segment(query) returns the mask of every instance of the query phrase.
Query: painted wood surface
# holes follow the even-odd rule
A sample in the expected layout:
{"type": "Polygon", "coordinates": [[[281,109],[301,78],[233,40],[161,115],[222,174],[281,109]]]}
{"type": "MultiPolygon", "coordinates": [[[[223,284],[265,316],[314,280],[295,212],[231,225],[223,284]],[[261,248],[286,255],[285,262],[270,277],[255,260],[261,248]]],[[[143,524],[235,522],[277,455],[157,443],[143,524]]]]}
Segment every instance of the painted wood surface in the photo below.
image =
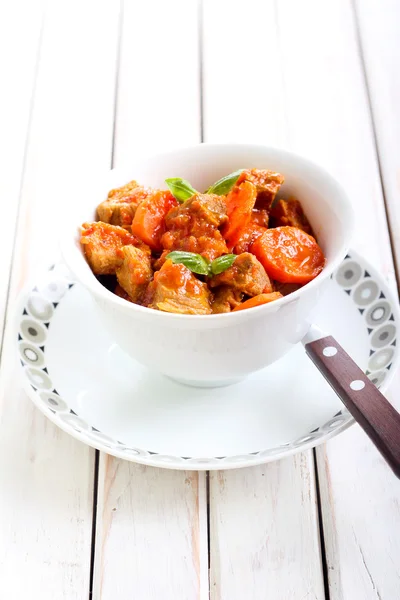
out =
{"type": "Polygon", "coordinates": [[[210,473],[210,599],[215,600],[227,600],[245,598],[249,600],[274,600],[278,598],[292,599],[311,598],[319,600],[325,598],[322,571],[316,503],[314,469],[312,451],[271,464],[253,468],[210,473]]]}
{"type": "MultiPolygon", "coordinates": [[[[393,600],[400,597],[400,485],[364,434],[356,426],[317,450],[318,487],[312,451],[266,466],[210,474],[208,513],[206,474],[167,471],[131,464],[101,454],[96,474],[94,452],[60,431],[35,410],[18,385],[11,317],[17,293],[40,261],[57,256],[57,222],[63,202],[78,199],[76,182],[84,175],[128,162],[136,155],[200,141],[250,141],[285,147],[305,155],[326,167],[346,188],[358,213],[354,247],[379,268],[395,290],[396,283],[384,204],[399,265],[398,91],[400,54],[396,0],[356,0],[354,6],[350,0],[247,0],[203,0],[201,9],[195,0],[151,1],[144,3],[106,1],[33,3],[18,0],[7,8],[0,6],[0,160],[5,167],[0,174],[0,196],[8,222],[0,240],[0,330],[7,319],[0,369],[0,595],[9,598],[88,598],[91,590],[91,563],[94,559],[93,599],[181,600],[277,600],[393,600]],[[95,539],[92,547],[92,514],[95,501],[95,539]]],[[[392,383],[388,398],[399,407],[400,375],[392,383]]]]}
{"type": "MultiPolygon", "coordinates": [[[[93,499],[94,452],[59,430],[35,408],[20,388],[13,327],[16,294],[28,277],[32,275],[40,258],[55,260],[62,213],[73,196],[64,197],[70,176],[80,168],[105,169],[109,163],[113,113],[113,90],[117,33],[117,17],[113,2],[96,4],[98,19],[92,20],[94,4],[48,2],[39,49],[41,18],[36,4],[9,3],[4,18],[0,18],[1,33],[9,31],[1,57],[2,63],[16,54],[21,68],[18,73],[7,68],[1,72],[2,86],[1,103],[7,102],[8,115],[2,114],[1,153],[10,169],[2,169],[2,244],[8,242],[11,247],[4,251],[6,257],[11,257],[12,243],[6,230],[8,214],[12,231],[17,210],[19,215],[7,312],[7,326],[2,352],[0,382],[0,597],[13,599],[28,598],[45,600],[85,598],[89,597],[93,499]],[[35,78],[36,56],[40,58],[35,78]],[[24,36],[29,42],[26,47],[21,41],[24,36]],[[18,207],[18,186],[22,196],[18,207]],[[89,30],[91,44],[86,43],[89,30]]],[[[7,280],[7,260],[2,264],[1,279],[4,291],[7,280]]]]}
{"type": "Polygon", "coordinates": [[[205,600],[208,596],[207,502],[204,473],[164,470],[125,462],[103,454],[99,474],[99,488],[97,518],[93,598],[135,598],[142,600],[161,598],[170,600],[178,598],[205,600]]]}

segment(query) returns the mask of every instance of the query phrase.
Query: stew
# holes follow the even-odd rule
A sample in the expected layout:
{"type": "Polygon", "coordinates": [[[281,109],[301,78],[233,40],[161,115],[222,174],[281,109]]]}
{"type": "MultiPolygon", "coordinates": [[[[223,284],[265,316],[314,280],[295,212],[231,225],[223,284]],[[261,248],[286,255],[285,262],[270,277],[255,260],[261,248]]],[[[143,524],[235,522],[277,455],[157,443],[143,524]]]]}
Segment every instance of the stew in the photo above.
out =
{"type": "Polygon", "coordinates": [[[81,230],[81,243],[87,260],[93,272],[103,284],[112,289],[120,298],[153,309],[173,313],[199,315],[231,312],[250,308],[274,301],[298,289],[319,275],[325,264],[324,255],[313,234],[312,229],[299,200],[276,197],[284,181],[284,176],[273,171],[256,169],[243,169],[222,178],[203,193],[195,190],[188,181],[180,178],[166,179],[168,190],[152,189],[132,181],[121,187],[110,191],[107,198],[97,208],[97,221],[83,224],[81,230]]]}

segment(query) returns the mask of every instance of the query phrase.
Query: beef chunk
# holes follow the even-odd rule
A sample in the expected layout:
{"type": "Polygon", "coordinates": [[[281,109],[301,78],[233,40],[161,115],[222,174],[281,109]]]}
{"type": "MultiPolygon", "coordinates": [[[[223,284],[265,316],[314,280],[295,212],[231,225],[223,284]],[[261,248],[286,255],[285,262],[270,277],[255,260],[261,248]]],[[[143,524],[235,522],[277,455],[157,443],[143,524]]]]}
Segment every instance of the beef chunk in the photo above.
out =
{"type": "Polygon", "coordinates": [[[163,235],[161,242],[164,248],[168,250],[182,250],[197,253],[211,260],[223,254],[228,252],[226,244],[221,233],[218,228],[227,222],[225,198],[211,194],[196,194],[181,205],[171,210],[165,220],[167,232],[163,235]]]}
{"type": "Polygon", "coordinates": [[[198,314],[203,315],[212,313],[210,303],[211,295],[207,285],[196,278],[188,268],[181,264],[174,264],[171,260],[167,260],[159,271],[154,274],[154,278],[148,287],[143,302],[144,305],[154,309],[173,313],[188,314],[198,314]]]}
{"type": "Polygon", "coordinates": [[[271,283],[267,274],[263,266],[253,254],[245,252],[239,255],[235,260],[231,267],[230,267],[220,274],[210,279],[209,285],[213,288],[222,285],[229,286],[249,296],[254,296],[263,293],[267,293],[272,291],[271,283]]]}
{"type": "Polygon", "coordinates": [[[135,246],[134,245],[122,247],[123,263],[117,268],[116,272],[118,283],[129,296],[133,302],[139,302],[152,278],[152,271],[151,267],[150,256],[135,246]]]}
{"type": "Polygon", "coordinates": [[[115,274],[117,267],[121,265],[123,260],[122,248],[127,245],[140,243],[136,237],[123,228],[100,222],[86,223],[82,224],[81,242],[87,260],[94,274],[99,275],[106,275],[115,274]]]}
{"type": "Polygon", "coordinates": [[[275,227],[282,226],[291,226],[296,227],[311,235],[313,235],[311,227],[305,215],[301,204],[298,200],[294,199],[289,200],[279,199],[273,207],[270,214],[271,218],[271,225],[275,227]]]}
{"type": "Polygon", "coordinates": [[[124,186],[110,191],[106,200],[97,207],[97,212],[99,220],[107,223],[128,228],[130,227],[138,204],[149,195],[150,190],[141,186],[134,180],[124,186]]]}
{"type": "Polygon", "coordinates": [[[262,227],[268,228],[269,222],[269,215],[267,210],[263,209],[253,209],[251,217],[251,222],[252,222],[262,227]]]}
{"type": "Polygon", "coordinates": [[[224,313],[231,312],[236,306],[240,305],[243,299],[243,293],[238,290],[228,286],[220,286],[214,290],[214,298],[212,304],[212,313],[224,313]]]}
{"type": "Polygon", "coordinates": [[[279,173],[267,170],[253,169],[249,170],[245,170],[240,176],[237,183],[240,183],[245,180],[252,182],[257,188],[257,193],[256,208],[269,210],[276,195],[284,181],[284,176],[279,173]]]}
{"type": "Polygon", "coordinates": [[[128,200],[131,196],[137,189],[141,187],[134,179],[123,186],[116,188],[112,189],[108,194],[108,200],[128,200]]]}

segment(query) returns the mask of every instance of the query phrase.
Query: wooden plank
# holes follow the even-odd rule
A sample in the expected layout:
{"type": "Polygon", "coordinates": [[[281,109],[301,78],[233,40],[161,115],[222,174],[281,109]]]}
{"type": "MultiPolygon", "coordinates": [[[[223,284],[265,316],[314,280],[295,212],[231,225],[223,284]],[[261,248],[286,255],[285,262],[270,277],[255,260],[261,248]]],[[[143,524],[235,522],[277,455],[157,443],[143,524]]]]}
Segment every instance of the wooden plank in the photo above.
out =
{"type": "MultiPolygon", "coordinates": [[[[324,591],[319,543],[318,520],[315,499],[315,485],[312,453],[308,452],[280,462],[252,468],[211,474],[210,485],[210,560],[210,586],[212,600],[230,600],[244,598],[251,600],[300,599],[305,598],[324,599],[324,591]]],[[[232,1],[228,12],[225,2],[204,1],[204,107],[205,141],[255,142],[288,147],[293,128],[285,111],[286,95],[285,72],[282,68],[277,3],[258,0],[249,0],[244,11],[242,2],[232,1]]]]}
{"type": "MultiPolygon", "coordinates": [[[[106,168],[110,161],[113,113],[113,90],[117,41],[118,9],[112,1],[101,3],[64,3],[60,1],[48,3],[44,25],[42,45],[23,177],[20,214],[14,254],[6,334],[3,347],[0,376],[0,537],[0,596],[17,598],[68,599],[88,597],[90,580],[91,531],[93,501],[94,451],[60,431],[35,409],[20,388],[12,321],[16,295],[27,276],[31,275],[39,256],[45,256],[47,261],[54,259],[57,246],[58,224],[70,201],[79,201],[78,194],[65,196],[65,187],[80,169],[106,168]]],[[[11,38],[21,45],[21,30],[35,26],[34,11],[26,13],[20,5],[20,14],[12,26],[11,38]]],[[[20,152],[15,151],[13,169],[16,174],[20,172],[20,152]]],[[[28,72],[14,70],[11,78],[31,77],[28,72]]],[[[8,197],[4,206],[5,215],[9,208],[8,197]]],[[[25,129],[29,124],[24,116],[25,129]]]]}
{"type": "Polygon", "coordinates": [[[3,335],[4,320],[15,231],[17,217],[26,143],[30,116],[42,26],[43,14],[43,7],[41,3],[26,2],[22,0],[14,2],[7,6],[3,2],[0,6],[0,79],[2,83],[2,90],[0,96],[0,163],[2,167],[0,174],[0,200],[5,221],[0,238],[0,252],[2,259],[2,267],[0,273],[0,330],[3,335]],[[25,18],[21,19],[21,13],[25,13],[25,18]]]}
{"type": "MultiPolygon", "coordinates": [[[[362,431],[354,427],[318,450],[318,461],[323,513],[324,533],[331,600],[341,600],[349,598],[356,600],[391,600],[400,596],[400,580],[399,567],[400,545],[398,533],[400,525],[400,508],[399,504],[400,484],[362,431]]],[[[398,394],[400,378],[397,377],[388,396],[392,402],[397,400],[397,409],[399,409],[398,394]]]]}
{"type": "MultiPolygon", "coordinates": [[[[202,600],[208,597],[208,569],[206,479],[204,473],[168,471],[132,464],[101,454],[100,461],[93,599],[112,600],[117,596],[123,598],[133,597],[138,600],[177,600],[202,600]]],[[[140,4],[126,1],[124,9],[114,152],[114,163],[118,166],[129,161],[136,155],[200,141],[198,36],[197,3],[175,0],[165,3],[153,0],[140,4]]]]}
{"type": "Polygon", "coordinates": [[[391,235],[394,248],[398,278],[400,274],[400,204],[399,200],[400,186],[400,82],[399,74],[400,66],[400,50],[399,46],[400,32],[400,4],[395,0],[382,0],[379,4],[371,0],[366,0],[362,2],[356,1],[355,5],[358,18],[358,26],[367,80],[378,147],[386,201],[390,223],[391,235]]]}
{"type": "Polygon", "coordinates": [[[208,598],[207,521],[207,507],[205,477],[202,473],[165,470],[133,464],[102,454],[99,475],[99,486],[95,559],[94,598],[135,598],[142,600],[187,598],[201,600],[208,598]]]}
{"type": "MultiPolygon", "coordinates": [[[[324,526],[331,595],[331,600],[350,598],[357,600],[389,600],[400,597],[400,576],[399,569],[400,543],[398,533],[400,526],[400,485],[362,432],[355,427],[338,438],[329,442],[326,448],[319,451],[318,460],[320,467],[321,493],[324,508],[324,526]]],[[[399,229],[400,217],[398,197],[399,191],[399,129],[398,120],[399,78],[400,54],[398,46],[399,32],[399,7],[397,3],[386,0],[378,5],[371,1],[357,2],[358,27],[361,35],[363,57],[367,76],[386,199],[396,257],[399,265],[399,229]]],[[[366,240],[378,257],[374,262],[386,271],[389,260],[378,251],[382,249],[376,237],[376,228],[368,222],[363,229],[366,240]]],[[[390,401],[399,409],[400,375],[396,375],[388,394],[390,401]]],[[[346,15],[349,28],[353,25],[350,15],[346,15]]],[[[375,199],[376,204],[382,205],[381,195],[375,199]]],[[[374,178],[379,178],[375,167],[374,178]]],[[[364,175],[370,172],[366,166],[364,175]]]]}
{"type": "Polygon", "coordinates": [[[231,0],[227,11],[227,3],[223,1],[203,0],[203,70],[204,128],[206,142],[248,142],[285,147],[288,142],[288,130],[283,102],[284,80],[279,58],[277,15],[277,8],[272,1],[249,0],[245,8],[241,0],[231,0]]]}
{"type": "Polygon", "coordinates": [[[308,452],[264,466],[210,474],[210,513],[211,553],[210,576],[211,598],[221,600],[236,599],[261,600],[314,598],[319,600],[325,597],[320,569],[319,536],[317,519],[315,514],[316,503],[312,452],[308,452]]]}
{"type": "Polygon", "coordinates": [[[114,151],[114,165],[128,164],[133,156],[159,152],[199,141],[200,109],[198,53],[198,13],[196,0],[173,0],[167,3],[156,0],[149,0],[138,7],[133,0],[128,0],[125,4],[121,46],[117,114],[114,151]]]}

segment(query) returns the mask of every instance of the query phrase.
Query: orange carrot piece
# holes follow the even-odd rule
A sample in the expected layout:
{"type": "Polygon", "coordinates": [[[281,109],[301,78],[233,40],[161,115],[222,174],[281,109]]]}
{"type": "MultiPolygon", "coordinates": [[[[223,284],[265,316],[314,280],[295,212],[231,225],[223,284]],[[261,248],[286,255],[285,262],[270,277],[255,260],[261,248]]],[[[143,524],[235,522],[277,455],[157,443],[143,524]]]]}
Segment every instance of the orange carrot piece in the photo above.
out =
{"type": "Polygon", "coordinates": [[[234,308],[232,312],[246,309],[251,308],[265,304],[276,300],[283,297],[280,292],[272,292],[270,293],[266,293],[260,294],[251,298],[243,302],[234,308]]]}
{"type": "Polygon", "coordinates": [[[252,244],[250,250],[258,259],[264,267],[270,278],[282,283],[294,283],[305,284],[315,278],[323,269],[325,262],[324,254],[314,238],[298,228],[288,226],[269,229],[252,244]]]}
{"type": "Polygon", "coordinates": [[[165,218],[170,209],[178,205],[177,201],[169,191],[157,190],[152,193],[140,203],[136,210],[132,225],[132,233],[138,237],[156,251],[161,250],[161,237],[165,231],[165,218]]]}
{"type": "Polygon", "coordinates": [[[227,243],[228,248],[231,249],[235,246],[240,237],[241,230],[249,223],[257,195],[257,189],[255,185],[249,181],[245,181],[239,185],[233,188],[226,197],[228,222],[222,231],[222,233],[227,243]]]}

